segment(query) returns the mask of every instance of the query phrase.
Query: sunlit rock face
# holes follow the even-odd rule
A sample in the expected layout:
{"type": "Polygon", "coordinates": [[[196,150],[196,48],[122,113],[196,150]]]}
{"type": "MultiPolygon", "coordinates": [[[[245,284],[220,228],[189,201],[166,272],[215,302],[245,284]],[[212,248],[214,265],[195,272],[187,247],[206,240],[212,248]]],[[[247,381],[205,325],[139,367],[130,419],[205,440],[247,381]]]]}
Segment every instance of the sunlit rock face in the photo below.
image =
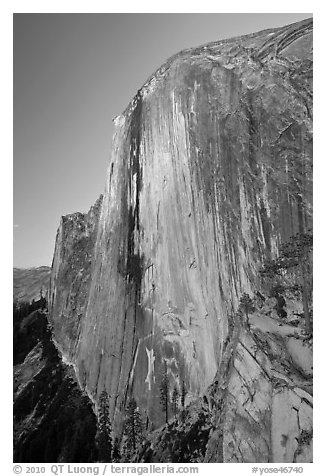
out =
{"type": "Polygon", "coordinates": [[[214,383],[207,392],[207,401],[212,414],[212,429],[203,462],[312,462],[312,345],[305,342],[301,329],[278,321],[274,318],[268,317],[268,307],[263,306],[250,317],[248,326],[237,322],[230,339],[226,346],[222,361],[214,383]],[[298,355],[305,358],[299,360],[298,355]]]}
{"type": "MultiPolygon", "coordinates": [[[[80,382],[94,402],[105,387],[110,397],[114,428],[119,431],[126,402],[131,394],[135,397],[147,422],[147,428],[157,428],[165,421],[159,400],[161,378],[166,360],[171,390],[185,380],[188,391],[187,402],[201,396],[222,372],[229,386],[235,389],[228,419],[231,433],[235,422],[232,416],[243,403],[239,394],[244,384],[224,366],[226,352],[234,334],[233,316],[243,292],[253,295],[260,289],[259,269],[265,259],[275,256],[281,243],[299,231],[306,231],[311,226],[312,206],[312,21],[308,20],[290,26],[214,43],[181,52],[166,62],[138,92],[126,111],[115,119],[116,130],[108,170],[107,183],[99,218],[94,214],[91,219],[64,218],[58,233],[51,280],[50,311],[56,339],[66,359],[74,365],[80,382]]],[[[266,429],[267,449],[261,439],[254,453],[234,451],[235,441],[221,444],[221,438],[212,430],[206,461],[289,461],[296,449],[271,451],[271,439],[277,438],[271,429],[278,425],[269,418],[266,429]]],[[[271,379],[251,365],[249,354],[237,340],[241,363],[239,372],[248,376],[254,372],[263,393],[273,393],[271,379]]],[[[273,400],[266,398],[256,416],[258,427],[272,411],[271,405],[288,405],[297,398],[288,391],[273,400]]],[[[245,436],[238,419],[238,440],[245,436]]],[[[220,389],[211,397],[216,400],[222,394],[220,389]]],[[[244,335],[248,348],[254,344],[244,335]]],[[[237,339],[242,335],[239,326],[237,339]]]]}

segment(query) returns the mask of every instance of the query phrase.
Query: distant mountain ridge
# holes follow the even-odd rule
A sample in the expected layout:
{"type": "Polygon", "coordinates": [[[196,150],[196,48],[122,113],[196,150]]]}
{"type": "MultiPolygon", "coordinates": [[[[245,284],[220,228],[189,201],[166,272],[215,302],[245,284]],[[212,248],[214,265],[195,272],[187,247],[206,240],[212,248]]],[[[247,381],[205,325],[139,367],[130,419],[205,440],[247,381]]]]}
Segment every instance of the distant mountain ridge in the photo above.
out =
{"type": "Polygon", "coordinates": [[[25,268],[13,268],[13,296],[14,300],[31,302],[33,299],[35,300],[39,299],[41,291],[44,297],[48,291],[50,278],[51,268],[47,266],[39,266],[41,267],[25,268]]]}

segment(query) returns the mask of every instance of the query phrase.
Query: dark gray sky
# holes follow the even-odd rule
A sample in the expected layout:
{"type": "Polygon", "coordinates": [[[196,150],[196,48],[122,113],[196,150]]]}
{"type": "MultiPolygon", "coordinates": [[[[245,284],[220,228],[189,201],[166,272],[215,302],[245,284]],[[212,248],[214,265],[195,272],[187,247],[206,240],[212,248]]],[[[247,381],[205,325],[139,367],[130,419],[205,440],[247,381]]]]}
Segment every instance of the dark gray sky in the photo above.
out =
{"type": "Polygon", "coordinates": [[[56,233],[61,215],[78,211],[86,212],[104,190],[106,171],[113,132],[112,118],[123,111],[134,95],[150,75],[170,56],[187,47],[195,46],[219,39],[240,35],[272,27],[282,26],[312,16],[312,14],[217,14],[102,14],[14,14],[14,266],[27,267],[51,264],[56,233]]]}

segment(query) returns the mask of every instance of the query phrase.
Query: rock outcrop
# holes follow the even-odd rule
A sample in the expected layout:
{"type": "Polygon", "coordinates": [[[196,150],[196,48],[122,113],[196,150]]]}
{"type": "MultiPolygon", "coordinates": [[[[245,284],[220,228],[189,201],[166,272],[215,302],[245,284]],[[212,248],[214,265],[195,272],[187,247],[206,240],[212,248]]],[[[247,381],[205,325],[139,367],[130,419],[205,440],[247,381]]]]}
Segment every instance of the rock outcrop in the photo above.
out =
{"type": "Polygon", "coordinates": [[[166,361],[171,389],[185,382],[188,391],[186,403],[201,399],[211,419],[205,454],[198,457],[208,462],[288,462],[311,461],[311,348],[301,327],[302,306],[299,295],[289,290],[280,306],[288,308],[286,323],[268,304],[271,298],[259,272],[266,261],[276,257],[282,244],[297,233],[305,233],[312,225],[312,20],[288,26],[222,41],[183,51],[166,62],[142,87],[123,114],[114,119],[116,128],[103,199],[87,215],[75,214],[63,218],[58,232],[51,277],[49,310],[55,338],[65,360],[73,365],[80,385],[95,403],[104,387],[108,391],[115,433],[120,434],[127,399],[132,395],[138,402],[149,430],[159,428],[165,420],[159,401],[161,377],[166,361]],[[254,297],[255,310],[245,323],[237,313],[241,296],[245,293],[254,297]]]}

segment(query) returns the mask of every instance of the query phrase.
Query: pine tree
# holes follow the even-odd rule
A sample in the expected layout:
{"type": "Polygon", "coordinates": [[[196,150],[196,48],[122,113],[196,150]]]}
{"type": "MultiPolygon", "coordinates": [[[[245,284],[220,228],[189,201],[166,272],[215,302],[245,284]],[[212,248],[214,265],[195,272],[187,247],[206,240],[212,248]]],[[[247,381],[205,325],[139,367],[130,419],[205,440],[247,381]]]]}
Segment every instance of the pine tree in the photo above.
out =
{"type": "Polygon", "coordinates": [[[41,286],[40,291],[40,298],[38,302],[39,305],[41,309],[46,309],[47,307],[47,302],[46,298],[43,294],[43,289],[41,286]]]}
{"type": "Polygon", "coordinates": [[[105,389],[101,392],[99,400],[98,419],[97,443],[99,456],[99,462],[111,462],[112,445],[111,432],[111,424],[109,414],[109,398],[105,389]]]}
{"type": "Polygon", "coordinates": [[[176,416],[178,412],[179,408],[179,392],[177,387],[175,385],[172,395],[172,407],[174,415],[176,416]]]}
{"type": "Polygon", "coordinates": [[[181,404],[183,411],[185,407],[185,400],[187,392],[187,391],[184,380],[182,381],[181,396],[181,404]]]}
{"type": "Polygon", "coordinates": [[[163,411],[165,414],[165,420],[167,424],[168,422],[168,417],[169,397],[169,383],[167,371],[167,364],[165,360],[164,363],[164,368],[163,375],[160,387],[160,400],[162,407],[163,411]]]}
{"type": "Polygon", "coordinates": [[[248,322],[248,317],[250,313],[254,312],[255,308],[253,304],[253,301],[247,293],[245,293],[241,296],[240,300],[239,311],[244,313],[246,317],[246,321],[248,322]]]}
{"type": "Polygon", "coordinates": [[[142,441],[143,435],[143,425],[140,414],[138,409],[136,400],[133,398],[131,398],[127,407],[126,412],[126,417],[124,427],[124,434],[126,438],[124,446],[125,446],[125,453],[129,454],[132,452],[134,452],[138,444],[142,441]]]}
{"type": "Polygon", "coordinates": [[[185,402],[187,391],[186,386],[184,381],[182,381],[181,392],[181,408],[180,419],[183,423],[184,422],[186,417],[185,402]]]}
{"type": "Polygon", "coordinates": [[[112,461],[116,463],[120,462],[121,457],[120,450],[120,442],[119,438],[115,437],[114,440],[112,454],[112,461]]]}

